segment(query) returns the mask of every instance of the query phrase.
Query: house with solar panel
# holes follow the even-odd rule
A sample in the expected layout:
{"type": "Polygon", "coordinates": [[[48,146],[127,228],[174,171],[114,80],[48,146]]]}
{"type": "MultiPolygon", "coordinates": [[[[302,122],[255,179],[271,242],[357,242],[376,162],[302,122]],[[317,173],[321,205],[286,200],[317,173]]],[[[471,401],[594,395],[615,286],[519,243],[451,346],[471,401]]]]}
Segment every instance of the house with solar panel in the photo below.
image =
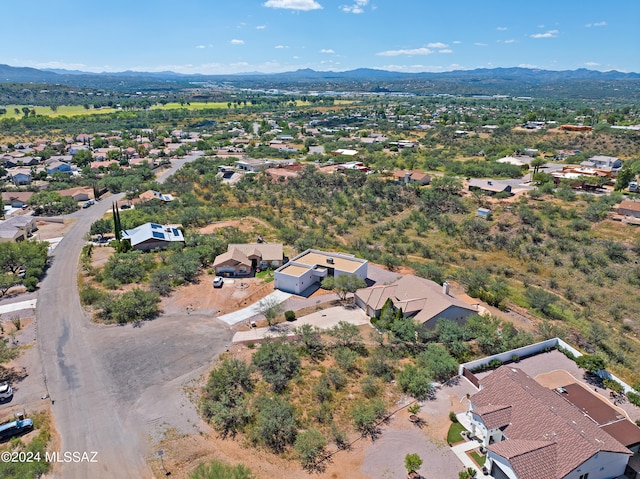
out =
{"type": "Polygon", "coordinates": [[[176,225],[161,225],[153,223],[146,223],[135,228],[127,230],[122,230],[122,239],[130,241],[132,248],[143,251],[166,248],[169,244],[177,242],[184,244],[185,240],[182,232],[176,225]]]}

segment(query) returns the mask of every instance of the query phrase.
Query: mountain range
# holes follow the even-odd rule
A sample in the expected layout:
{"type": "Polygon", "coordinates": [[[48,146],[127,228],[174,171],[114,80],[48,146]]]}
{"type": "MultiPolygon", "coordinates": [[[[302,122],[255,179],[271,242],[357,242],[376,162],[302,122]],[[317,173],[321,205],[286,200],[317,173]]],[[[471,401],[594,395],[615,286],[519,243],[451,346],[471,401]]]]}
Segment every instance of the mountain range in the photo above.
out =
{"type": "Polygon", "coordinates": [[[159,72],[143,72],[131,71],[95,73],[56,69],[44,70],[26,67],[17,67],[0,64],[0,82],[15,82],[57,84],[80,88],[110,88],[116,90],[139,89],[177,89],[187,87],[192,82],[202,82],[229,83],[238,88],[304,88],[308,90],[365,91],[398,91],[424,93],[497,94],[529,95],[542,92],[563,94],[570,93],[575,86],[591,91],[598,97],[617,91],[633,92],[633,97],[640,89],[640,74],[615,71],[604,72],[585,69],[558,71],[515,67],[511,68],[476,69],[434,73],[407,73],[365,68],[339,72],[304,69],[280,73],[251,73],[216,75],[184,74],[169,71],[159,72]]]}

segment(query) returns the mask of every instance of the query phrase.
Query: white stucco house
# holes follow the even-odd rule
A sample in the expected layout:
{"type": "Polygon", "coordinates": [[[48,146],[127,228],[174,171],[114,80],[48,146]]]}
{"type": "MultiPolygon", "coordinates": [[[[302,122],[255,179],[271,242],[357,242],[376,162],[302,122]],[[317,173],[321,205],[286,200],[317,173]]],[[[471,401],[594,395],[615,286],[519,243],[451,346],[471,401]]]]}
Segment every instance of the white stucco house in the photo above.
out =
{"type": "Polygon", "coordinates": [[[335,277],[345,274],[353,274],[364,280],[367,279],[368,261],[345,253],[327,252],[312,249],[308,249],[291,260],[286,264],[277,269],[274,274],[274,287],[279,290],[299,295],[309,288],[319,285],[325,277],[335,277]]]}

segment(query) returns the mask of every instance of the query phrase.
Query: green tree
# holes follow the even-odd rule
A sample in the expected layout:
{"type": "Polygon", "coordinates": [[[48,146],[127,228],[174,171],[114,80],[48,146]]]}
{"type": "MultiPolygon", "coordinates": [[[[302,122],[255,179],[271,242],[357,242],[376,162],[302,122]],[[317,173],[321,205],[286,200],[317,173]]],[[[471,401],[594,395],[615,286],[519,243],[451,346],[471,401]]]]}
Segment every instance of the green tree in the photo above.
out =
{"type": "Polygon", "coordinates": [[[331,288],[343,302],[349,293],[355,293],[359,289],[366,287],[366,282],[361,278],[354,274],[344,274],[333,278],[333,283],[331,288]]]}
{"type": "Polygon", "coordinates": [[[417,358],[417,363],[418,365],[427,369],[433,374],[434,379],[441,381],[445,381],[449,379],[457,373],[458,365],[457,361],[452,357],[447,348],[438,344],[432,343],[427,346],[427,349],[419,354],[417,358]]]}
{"type": "Polygon", "coordinates": [[[427,369],[423,367],[418,367],[408,363],[400,372],[397,376],[399,385],[402,391],[414,397],[419,400],[422,400],[432,395],[434,391],[431,372],[427,369]]]}
{"type": "Polygon", "coordinates": [[[584,355],[576,358],[576,363],[579,367],[584,369],[591,373],[606,369],[606,363],[604,359],[599,356],[593,355],[584,355]]]}
{"type": "Polygon", "coordinates": [[[296,451],[304,468],[308,470],[314,470],[317,466],[319,461],[323,459],[325,454],[325,449],[327,445],[327,441],[323,434],[316,429],[312,428],[297,435],[294,445],[296,451]]]}
{"type": "Polygon", "coordinates": [[[621,191],[628,187],[630,182],[634,180],[635,175],[630,162],[626,162],[619,171],[617,176],[615,185],[614,189],[617,191],[621,191]]]}
{"type": "Polygon", "coordinates": [[[258,304],[258,311],[263,314],[269,326],[272,326],[277,318],[283,311],[283,307],[280,301],[273,297],[267,296],[261,300],[258,304]]]}
{"type": "Polygon", "coordinates": [[[57,192],[53,191],[41,191],[36,193],[28,200],[28,204],[33,207],[34,213],[36,215],[59,215],[72,213],[78,209],[78,205],[74,199],[66,196],[64,197],[57,192]]]}
{"type": "Polygon", "coordinates": [[[225,360],[215,369],[211,373],[203,394],[202,408],[204,415],[211,420],[223,437],[236,434],[250,420],[251,414],[246,393],[253,391],[254,384],[251,375],[253,369],[245,363],[237,359],[225,360]]]}
{"type": "Polygon", "coordinates": [[[207,463],[199,463],[197,467],[189,475],[189,479],[254,479],[255,477],[249,468],[241,464],[232,466],[217,460],[213,460],[207,463]]]}
{"type": "Polygon", "coordinates": [[[408,473],[410,474],[416,472],[420,468],[423,463],[423,461],[417,453],[406,454],[405,458],[404,463],[408,473]]]}
{"type": "Polygon", "coordinates": [[[324,356],[325,346],[321,338],[320,333],[316,328],[309,324],[304,324],[293,331],[299,336],[299,340],[304,346],[306,351],[313,360],[321,360],[324,356]]]}
{"type": "Polygon", "coordinates": [[[334,347],[343,347],[351,349],[358,349],[362,347],[362,337],[358,327],[345,321],[341,321],[327,332],[329,335],[334,338],[334,347]]]}
{"type": "Polygon", "coordinates": [[[16,275],[4,273],[0,273],[0,297],[5,296],[11,288],[17,285],[21,282],[20,278],[16,275]]]}
{"type": "Polygon", "coordinates": [[[260,372],[264,380],[270,384],[275,392],[282,392],[286,387],[288,382],[298,373],[300,366],[300,361],[293,346],[283,341],[270,341],[262,344],[258,351],[253,355],[252,362],[260,372]]]}
{"type": "Polygon", "coordinates": [[[359,398],[351,408],[351,418],[356,429],[364,436],[368,436],[375,437],[378,433],[378,422],[385,415],[386,409],[383,401],[379,399],[372,399],[367,401],[359,398]]]}
{"type": "Polygon", "coordinates": [[[252,438],[254,442],[263,444],[270,448],[273,452],[281,453],[296,440],[297,432],[297,424],[294,415],[294,409],[291,404],[279,397],[262,397],[257,400],[257,407],[258,411],[252,433],[252,438]]]}

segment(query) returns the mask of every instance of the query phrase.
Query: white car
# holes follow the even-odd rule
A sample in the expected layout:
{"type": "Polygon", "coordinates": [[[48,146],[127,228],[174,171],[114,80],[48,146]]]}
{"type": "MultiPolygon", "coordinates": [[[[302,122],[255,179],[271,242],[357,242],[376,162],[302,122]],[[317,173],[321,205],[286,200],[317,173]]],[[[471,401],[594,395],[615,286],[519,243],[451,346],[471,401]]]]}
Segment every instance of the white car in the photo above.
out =
{"type": "Polygon", "coordinates": [[[13,396],[13,390],[10,385],[6,382],[2,383],[0,383],[0,400],[4,400],[9,399],[13,396]]]}
{"type": "Polygon", "coordinates": [[[218,276],[216,276],[215,278],[214,276],[213,284],[212,282],[214,288],[220,288],[222,287],[224,282],[222,277],[218,276]]]}

